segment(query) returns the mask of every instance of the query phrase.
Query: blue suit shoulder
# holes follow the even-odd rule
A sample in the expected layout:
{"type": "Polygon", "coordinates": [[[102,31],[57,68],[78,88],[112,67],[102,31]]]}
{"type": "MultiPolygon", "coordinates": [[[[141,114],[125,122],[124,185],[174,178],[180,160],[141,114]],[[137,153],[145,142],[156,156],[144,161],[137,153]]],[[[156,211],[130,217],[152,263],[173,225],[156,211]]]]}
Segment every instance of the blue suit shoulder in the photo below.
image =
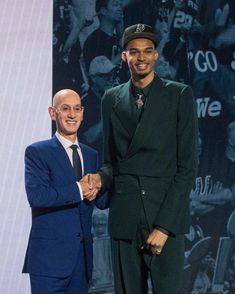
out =
{"type": "MultiPolygon", "coordinates": [[[[40,141],[35,142],[27,146],[27,148],[41,148],[43,149],[48,147],[49,148],[54,146],[58,144],[61,144],[58,139],[54,136],[52,138],[40,141]]],[[[80,142],[79,143],[80,147],[88,151],[93,153],[97,153],[97,151],[91,147],[87,145],[80,142]]]]}
{"type": "Polygon", "coordinates": [[[31,144],[27,146],[27,148],[29,147],[33,147],[37,148],[51,146],[51,145],[53,141],[51,137],[50,139],[39,141],[34,142],[31,144]]]}
{"type": "Polygon", "coordinates": [[[51,138],[46,140],[44,140],[35,142],[31,144],[26,147],[26,151],[28,150],[32,150],[32,149],[40,151],[47,150],[52,147],[55,146],[56,142],[54,137],[51,138]]]}

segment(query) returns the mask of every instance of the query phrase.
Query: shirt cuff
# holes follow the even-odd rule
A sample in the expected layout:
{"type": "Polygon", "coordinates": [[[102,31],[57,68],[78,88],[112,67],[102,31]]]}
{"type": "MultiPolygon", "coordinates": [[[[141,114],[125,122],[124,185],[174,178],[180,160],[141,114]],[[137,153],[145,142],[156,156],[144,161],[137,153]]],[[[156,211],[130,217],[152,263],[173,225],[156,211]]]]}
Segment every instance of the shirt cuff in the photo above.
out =
{"type": "Polygon", "coordinates": [[[79,182],[76,182],[80,192],[81,201],[82,200],[84,199],[82,190],[81,186],[79,182]]]}
{"type": "Polygon", "coordinates": [[[160,231],[168,236],[174,236],[174,234],[167,230],[168,229],[163,228],[160,226],[155,225],[154,228],[155,229],[159,230],[160,231]]]}

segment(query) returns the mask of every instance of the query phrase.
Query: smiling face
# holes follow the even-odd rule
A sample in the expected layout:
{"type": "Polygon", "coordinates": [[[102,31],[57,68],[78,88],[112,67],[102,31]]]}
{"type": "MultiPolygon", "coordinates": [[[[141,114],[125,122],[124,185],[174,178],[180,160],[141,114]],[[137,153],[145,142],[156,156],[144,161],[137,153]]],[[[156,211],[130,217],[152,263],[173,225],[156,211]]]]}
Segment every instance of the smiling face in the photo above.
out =
{"type": "Polygon", "coordinates": [[[127,62],[131,73],[132,78],[134,81],[143,80],[143,79],[148,83],[153,79],[154,75],[154,64],[158,57],[158,54],[155,48],[154,44],[151,40],[142,38],[134,39],[129,41],[125,49],[122,53],[122,57],[123,61],[127,62]]]}
{"type": "Polygon", "coordinates": [[[84,109],[81,105],[81,100],[79,95],[75,92],[71,90],[62,90],[55,94],[53,101],[53,106],[48,109],[51,119],[55,120],[57,128],[58,133],[64,137],[72,142],[74,142],[76,138],[77,134],[77,130],[79,129],[81,122],[83,118],[83,113],[84,109]]]}

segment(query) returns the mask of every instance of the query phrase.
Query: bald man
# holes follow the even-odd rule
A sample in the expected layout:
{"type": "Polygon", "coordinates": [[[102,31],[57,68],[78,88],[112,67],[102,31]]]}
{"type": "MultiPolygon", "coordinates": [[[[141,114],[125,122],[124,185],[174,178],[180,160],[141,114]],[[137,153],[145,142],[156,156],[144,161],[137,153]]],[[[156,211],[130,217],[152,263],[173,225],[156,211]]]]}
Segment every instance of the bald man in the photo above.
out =
{"type": "Polygon", "coordinates": [[[95,199],[95,192],[86,197],[89,191],[88,184],[81,180],[82,175],[96,171],[98,167],[98,157],[96,151],[78,141],[77,133],[83,118],[84,109],[79,94],[69,89],[58,91],[53,98],[53,105],[48,108],[50,118],[56,122],[56,134],[50,139],[34,143],[26,148],[25,155],[25,184],[27,197],[32,211],[32,225],[23,269],[23,273],[30,273],[31,294],[47,294],[60,293],[73,294],[77,293],[82,294],[87,293],[88,283],[91,277],[92,269],[92,238],[91,234],[92,212],[95,205],[100,208],[105,208],[105,195],[95,199]]]}

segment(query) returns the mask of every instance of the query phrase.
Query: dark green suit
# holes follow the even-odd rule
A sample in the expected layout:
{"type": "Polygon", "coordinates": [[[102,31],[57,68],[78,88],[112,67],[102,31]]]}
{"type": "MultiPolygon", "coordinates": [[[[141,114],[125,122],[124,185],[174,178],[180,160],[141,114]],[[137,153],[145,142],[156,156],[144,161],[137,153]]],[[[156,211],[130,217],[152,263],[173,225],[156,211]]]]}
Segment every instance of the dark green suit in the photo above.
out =
{"type": "MultiPolygon", "coordinates": [[[[146,223],[150,231],[156,226],[162,227],[174,235],[182,235],[187,232],[190,223],[189,212],[189,194],[194,182],[197,163],[196,151],[197,139],[197,123],[193,98],[191,88],[182,84],[161,79],[155,76],[141,119],[137,127],[133,115],[130,94],[130,81],[109,90],[104,95],[102,104],[104,135],[104,164],[100,172],[104,189],[111,189],[109,220],[109,228],[111,237],[115,239],[127,239],[132,240],[136,237],[136,233],[144,206],[144,212],[147,219],[146,223]]],[[[167,242],[174,237],[169,237],[167,242]]]]}

